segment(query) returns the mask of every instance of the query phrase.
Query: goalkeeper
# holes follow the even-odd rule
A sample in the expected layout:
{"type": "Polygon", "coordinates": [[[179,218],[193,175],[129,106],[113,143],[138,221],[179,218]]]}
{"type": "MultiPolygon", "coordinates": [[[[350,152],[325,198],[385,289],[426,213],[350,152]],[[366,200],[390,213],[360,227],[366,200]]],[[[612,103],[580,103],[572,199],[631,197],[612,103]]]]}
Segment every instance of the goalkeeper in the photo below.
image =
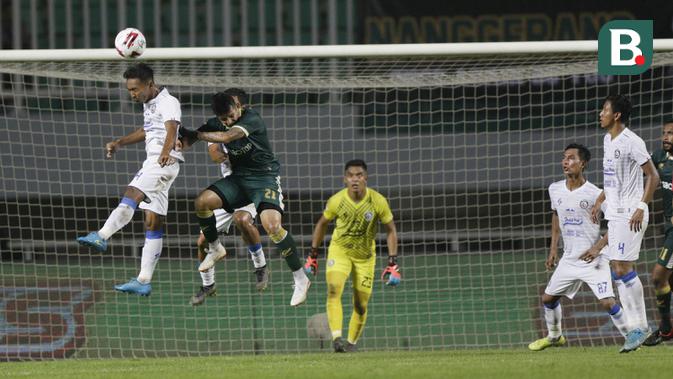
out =
{"type": "Polygon", "coordinates": [[[306,272],[316,275],[318,270],[318,248],[322,244],[330,221],[336,219],[336,225],[328,250],[326,274],[328,291],[327,300],[327,315],[335,352],[356,352],[356,344],[363,331],[367,316],[367,306],[371,295],[376,261],[375,242],[379,221],[384,225],[387,233],[388,265],[382,275],[387,285],[395,286],[399,284],[401,278],[397,264],[397,234],[391,211],[386,198],[375,190],[367,187],[367,166],[363,160],[351,160],[345,164],[344,182],[347,187],[331,197],[313,232],[310,255],[305,265],[306,272]],[[345,283],[352,271],[353,289],[353,311],[350,321],[347,342],[342,341],[343,312],[341,299],[345,283]]]}

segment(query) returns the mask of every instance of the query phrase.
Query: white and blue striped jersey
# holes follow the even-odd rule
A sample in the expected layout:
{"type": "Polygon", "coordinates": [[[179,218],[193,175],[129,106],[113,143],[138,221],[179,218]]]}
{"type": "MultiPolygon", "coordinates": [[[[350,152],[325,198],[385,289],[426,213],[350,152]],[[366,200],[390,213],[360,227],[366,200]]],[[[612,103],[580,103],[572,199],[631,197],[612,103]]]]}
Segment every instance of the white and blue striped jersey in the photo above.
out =
{"type": "Polygon", "coordinates": [[[584,263],[577,259],[596,243],[600,237],[600,226],[591,221],[591,210],[601,192],[599,188],[587,181],[580,187],[572,191],[567,188],[565,179],[550,185],[548,190],[552,208],[558,215],[564,248],[563,259],[576,263],[584,263]]]}
{"type": "MultiPolygon", "coordinates": [[[[171,95],[166,88],[162,88],[157,96],[146,103],[143,104],[144,114],[144,124],[146,151],[148,158],[152,156],[158,156],[162,151],[167,132],[165,126],[165,122],[170,121],[175,121],[180,125],[181,115],[181,110],[179,100],[171,95]]],[[[174,149],[170,152],[170,156],[184,163],[184,158],[182,153],[174,149]]],[[[176,133],[176,142],[178,137],[176,133]]]]}
{"type": "Polygon", "coordinates": [[[643,140],[628,128],[625,128],[614,140],[609,133],[604,136],[604,153],[603,162],[605,201],[606,205],[605,218],[609,220],[629,220],[643,196],[644,189],[642,165],[650,159],[650,155],[643,140]]]}

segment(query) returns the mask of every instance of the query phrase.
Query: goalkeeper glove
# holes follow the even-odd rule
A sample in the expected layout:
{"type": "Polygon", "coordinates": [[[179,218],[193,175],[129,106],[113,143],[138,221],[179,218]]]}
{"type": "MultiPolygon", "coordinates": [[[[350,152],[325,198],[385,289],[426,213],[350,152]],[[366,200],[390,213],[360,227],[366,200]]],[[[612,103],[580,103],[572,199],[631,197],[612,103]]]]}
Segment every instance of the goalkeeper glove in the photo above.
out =
{"type": "Polygon", "coordinates": [[[318,253],[318,248],[316,248],[312,247],[308,257],[307,256],[306,262],[304,266],[304,269],[307,275],[308,274],[317,275],[318,269],[318,259],[317,261],[318,253]]]}
{"type": "Polygon", "coordinates": [[[388,256],[388,265],[382,274],[381,278],[386,282],[385,284],[389,286],[396,286],[400,284],[401,280],[401,275],[399,271],[399,267],[396,261],[397,256],[388,256]]]}

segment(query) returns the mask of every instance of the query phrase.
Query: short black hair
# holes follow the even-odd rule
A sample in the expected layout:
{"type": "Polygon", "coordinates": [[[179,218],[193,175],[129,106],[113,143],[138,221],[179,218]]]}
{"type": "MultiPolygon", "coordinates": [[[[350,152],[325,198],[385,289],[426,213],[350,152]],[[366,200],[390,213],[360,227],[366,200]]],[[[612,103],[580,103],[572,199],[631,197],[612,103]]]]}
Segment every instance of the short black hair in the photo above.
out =
{"type": "Polygon", "coordinates": [[[631,114],[632,105],[628,97],[620,94],[612,95],[607,97],[604,102],[610,102],[612,111],[614,113],[621,113],[620,120],[624,124],[628,122],[631,114]]]}
{"type": "Polygon", "coordinates": [[[348,170],[349,167],[361,167],[365,170],[363,171],[367,171],[367,167],[366,163],[363,160],[359,159],[355,159],[347,162],[345,165],[344,171],[348,170]]]}
{"type": "Polygon", "coordinates": [[[243,89],[237,88],[228,88],[223,91],[223,93],[233,96],[237,97],[240,104],[243,105],[247,105],[248,103],[248,95],[243,89]]]}
{"type": "Polygon", "coordinates": [[[233,97],[229,94],[222,92],[218,92],[212,96],[211,103],[211,107],[216,116],[227,115],[230,111],[236,107],[236,103],[233,97]]]}
{"type": "Polygon", "coordinates": [[[148,83],[154,81],[153,71],[151,67],[143,63],[139,63],[128,67],[123,74],[124,79],[138,79],[144,83],[148,83]]]}
{"type": "Polygon", "coordinates": [[[577,149],[578,153],[580,159],[586,163],[588,163],[589,162],[591,158],[591,154],[587,147],[581,144],[575,143],[571,143],[563,150],[566,151],[570,149],[577,149]]]}

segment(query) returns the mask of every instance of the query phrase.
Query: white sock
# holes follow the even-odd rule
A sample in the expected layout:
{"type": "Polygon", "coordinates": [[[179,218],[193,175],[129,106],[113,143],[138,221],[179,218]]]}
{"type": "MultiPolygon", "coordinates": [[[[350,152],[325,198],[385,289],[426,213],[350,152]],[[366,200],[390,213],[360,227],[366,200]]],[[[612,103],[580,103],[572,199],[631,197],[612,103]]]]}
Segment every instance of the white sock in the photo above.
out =
{"type": "Polygon", "coordinates": [[[629,322],[629,330],[636,328],[646,331],[649,330],[647,322],[643,288],[641,281],[634,271],[633,271],[620,278],[623,284],[617,286],[621,304],[629,322]]]}
{"type": "Polygon", "coordinates": [[[619,304],[615,304],[609,313],[612,320],[615,326],[624,337],[625,337],[629,330],[628,320],[622,308],[619,304]]]}
{"type": "Polygon", "coordinates": [[[114,234],[126,225],[132,220],[134,214],[135,208],[137,204],[132,200],[124,197],[117,207],[110,214],[103,227],[97,233],[105,240],[107,240],[114,234]]]}
{"type": "Polygon", "coordinates": [[[303,267],[295,271],[293,271],[294,282],[297,283],[301,282],[305,282],[309,280],[303,268],[303,267]]]}
{"type": "Polygon", "coordinates": [[[260,268],[265,266],[266,262],[264,254],[261,243],[257,244],[248,246],[248,251],[250,254],[255,268],[260,268]]]}
{"type": "Polygon", "coordinates": [[[548,308],[545,304],[544,309],[545,319],[548,331],[548,338],[554,339],[555,338],[559,338],[562,334],[561,322],[562,316],[562,312],[560,303],[556,303],[556,306],[552,309],[548,308]]]}
{"type": "Polygon", "coordinates": [[[146,284],[151,282],[154,271],[162,251],[163,241],[162,237],[163,233],[160,231],[147,231],[146,236],[145,243],[142,250],[141,269],[137,280],[141,283],[146,284]]]}
{"type": "Polygon", "coordinates": [[[202,284],[204,287],[213,285],[215,282],[215,271],[214,267],[211,267],[210,269],[204,272],[199,272],[202,279],[202,284]]]}

